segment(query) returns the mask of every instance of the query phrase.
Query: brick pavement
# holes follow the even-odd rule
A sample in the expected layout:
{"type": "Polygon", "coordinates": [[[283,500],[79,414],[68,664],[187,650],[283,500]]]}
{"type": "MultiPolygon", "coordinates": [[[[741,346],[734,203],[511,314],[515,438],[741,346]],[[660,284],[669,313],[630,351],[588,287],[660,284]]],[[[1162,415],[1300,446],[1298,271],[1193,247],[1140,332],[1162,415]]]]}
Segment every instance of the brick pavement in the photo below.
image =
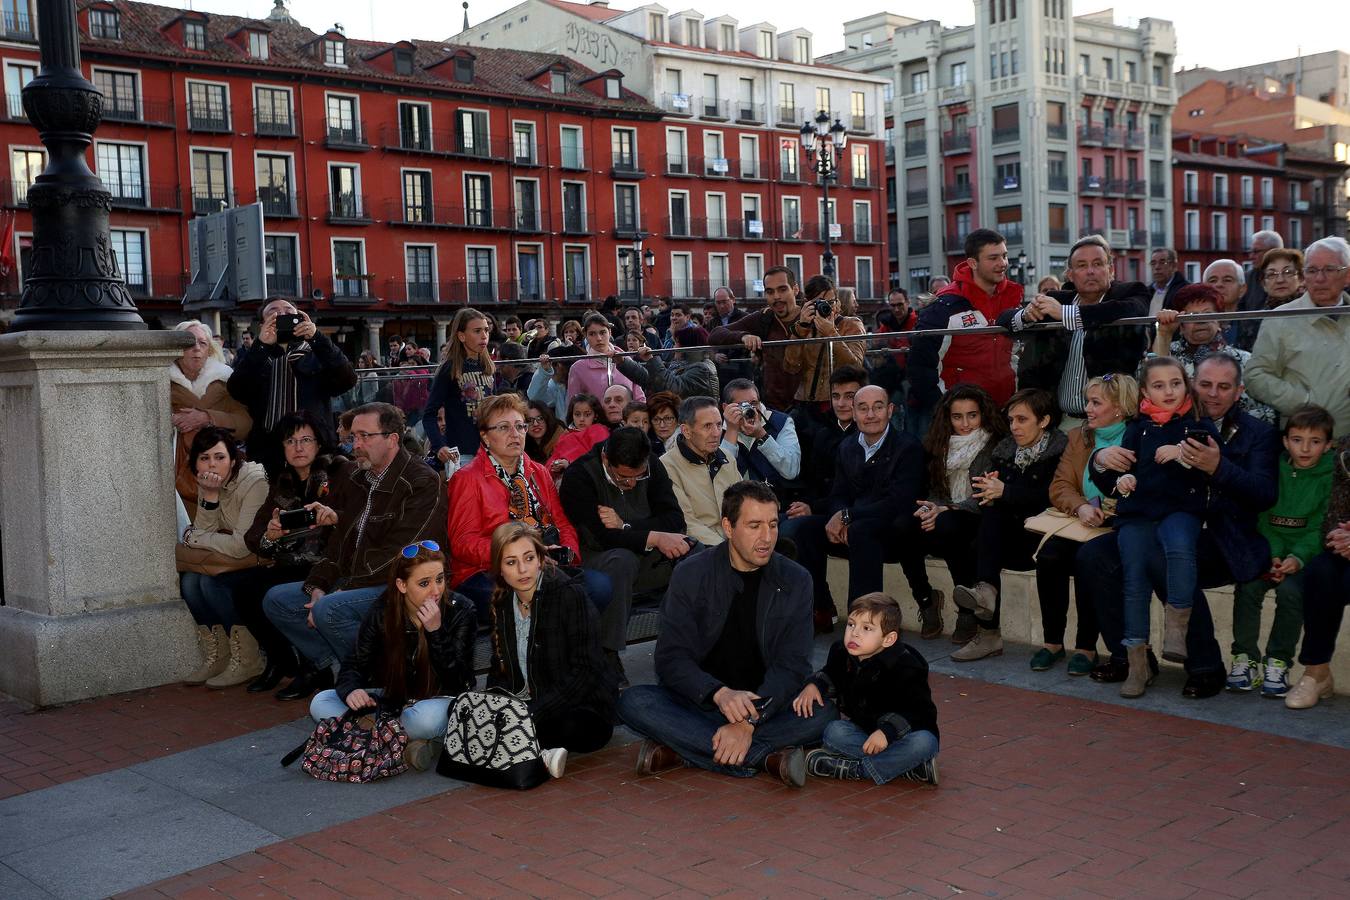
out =
{"type": "Polygon", "coordinates": [[[277,702],[268,695],[249,695],[241,688],[223,690],[173,685],[121,694],[39,711],[29,711],[17,702],[0,697],[0,799],[116,769],[293,720],[307,713],[306,704],[277,702]]]}
{"type": "Polygon", "coordinates": [[[1350,751],[1118,706],[949,677],[933,676],[943,736],[941,789],[818,782],[796,792],[766,778],[738,782],[690,769],[639,779],[631,771],[633,747],[614,747],[570,763],[568,777],[525,794],[471,788],[433,797],[277,844],[148,886],[127,896],[164,897],[531,895],[535,896],[878,895],[910,892],[940,898],[971,891],[990,896],[1350,896],[1350,751]]]}

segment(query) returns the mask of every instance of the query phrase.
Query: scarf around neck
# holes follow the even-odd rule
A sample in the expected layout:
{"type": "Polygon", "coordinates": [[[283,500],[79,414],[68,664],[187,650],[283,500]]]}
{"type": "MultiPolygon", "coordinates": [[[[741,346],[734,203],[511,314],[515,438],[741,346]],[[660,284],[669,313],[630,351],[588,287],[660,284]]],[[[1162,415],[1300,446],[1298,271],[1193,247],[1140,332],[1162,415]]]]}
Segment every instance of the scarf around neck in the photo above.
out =
{"type": "Polygon", "coordinates": [[[970,467],[991,438],[991,433],[982,428],[963,436],[954,434],[949,438],[945,465],[948,483],[948,490],[953,503],[959,504],[971,496],[971,488],[969,474],[970,467]]]}
{"type": "Polygon", "coordinates": [[[1192,411],[1194,403],[1188,394],[1180,406],[1173,410],[1167,410],[1158,406],[1146,397],[1141,399],[1140,406],[1140,413],[1148,417],[1157,425],[1164,425],[1174,417],[1183,417],[1192,411]]]}
{"type": "Polygon", "coordinates": [[[1014,454],[1014,463],[1018,469],[1023,471],[1039,459],[1046,449],[1050,440],[1051,432],[1047,429],[1033,445],[1026,447],[1018,446],[1014,454]]]}
{"type": "MultiPolygon", "coordinates": [[[[1123,420],[1114,424],[1097,428],[1092,430],[1093,450],[1102,448],[1119,446],[1123,438],[1127,423],[1123,420]]],[[[1108,499],[1097,487],[1091,477],[1091,451],[1089,457],[1082,474],[1083,495],[1090,501],[1095,500],[1102,502],[1108,499]]]]}

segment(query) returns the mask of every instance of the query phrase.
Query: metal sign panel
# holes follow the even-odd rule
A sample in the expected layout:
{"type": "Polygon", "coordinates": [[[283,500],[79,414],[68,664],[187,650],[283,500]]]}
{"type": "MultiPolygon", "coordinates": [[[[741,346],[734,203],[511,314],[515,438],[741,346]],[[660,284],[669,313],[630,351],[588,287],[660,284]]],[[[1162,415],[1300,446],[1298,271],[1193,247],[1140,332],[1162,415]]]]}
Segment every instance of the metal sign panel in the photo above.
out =
{"type": "Polygon", "coordinates": [[[189,223],[191,280],[184,298],[184,307],[192,310],[229,308],[244,302],[264,300],[267,294],[263,231],[262,204],[255,203],[193,218],[189,223]]]}

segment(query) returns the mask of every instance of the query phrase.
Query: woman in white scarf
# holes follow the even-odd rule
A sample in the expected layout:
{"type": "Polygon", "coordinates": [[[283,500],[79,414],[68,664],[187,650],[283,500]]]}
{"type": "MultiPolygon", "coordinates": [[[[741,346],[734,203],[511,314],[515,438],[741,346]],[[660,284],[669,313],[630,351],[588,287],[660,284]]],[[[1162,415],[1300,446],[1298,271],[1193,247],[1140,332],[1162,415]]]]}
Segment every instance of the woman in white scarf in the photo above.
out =
{"type": "MultiPolygon", "coordinates": [[[[980,387],[970,384],[957,384],[939,402],[924,445],[928,462],[929,498],[920,501],[913,513],[913,526],[901,564],[919,608],[921,636],[928,640],[940,636],[944,627],[942,608],[945,601],[944,593],[931,587],[927,576],[926,556],[936,556],[946,561],[955,585],[973,585],[975,581],[973,545],[979,527],[980,505],[972,495],[972,478],[989,472],[992,450],[1007,427],[991,397],[980,387]]],[[[978,628],[974,616],[959,611],[952,639],[955,644],[967,642],[978,628]]]]}
{"type": "Polygon", "coordinates": [[[171,421],[176,433],[175,485],[189,513],[196,513],[197,480],[188,463],[188,450],[199,429],[213,425],[231,430],[237,441],[245,441],[252,426],[252,420],[246,409],[227,392],[226,384],[233,371],[226,363],[208,325],[198,320],[187,320],[176,325],[173,330],[189,332],[195,339],[194,344],[186,349],[180,358],[169,364],[171,421]]]}

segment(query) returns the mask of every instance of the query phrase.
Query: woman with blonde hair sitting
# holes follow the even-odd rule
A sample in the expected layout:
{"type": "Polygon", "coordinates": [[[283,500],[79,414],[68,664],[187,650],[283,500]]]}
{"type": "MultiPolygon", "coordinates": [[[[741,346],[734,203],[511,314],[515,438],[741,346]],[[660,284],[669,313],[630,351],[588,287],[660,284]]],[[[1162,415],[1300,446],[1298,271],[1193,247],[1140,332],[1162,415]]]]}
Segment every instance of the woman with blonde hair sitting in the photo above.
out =
{"type": "Polygon", "coordinates": [[[175,486],[191,518],[195,515],[198,488],[196,474],[190,461],[189,449],[198,431],[213,426],[230,430],[237,442],[245,442],[253,425],[247,410],[229,394],[226,385],[233,371],[227,364],[209,326],[197,319],[177,323],[173,330],[186,332],[194,337],[194,343],[183,351],[182,355],[168,366],[170,380],[171,422],[176,432],[175,486]]]}

